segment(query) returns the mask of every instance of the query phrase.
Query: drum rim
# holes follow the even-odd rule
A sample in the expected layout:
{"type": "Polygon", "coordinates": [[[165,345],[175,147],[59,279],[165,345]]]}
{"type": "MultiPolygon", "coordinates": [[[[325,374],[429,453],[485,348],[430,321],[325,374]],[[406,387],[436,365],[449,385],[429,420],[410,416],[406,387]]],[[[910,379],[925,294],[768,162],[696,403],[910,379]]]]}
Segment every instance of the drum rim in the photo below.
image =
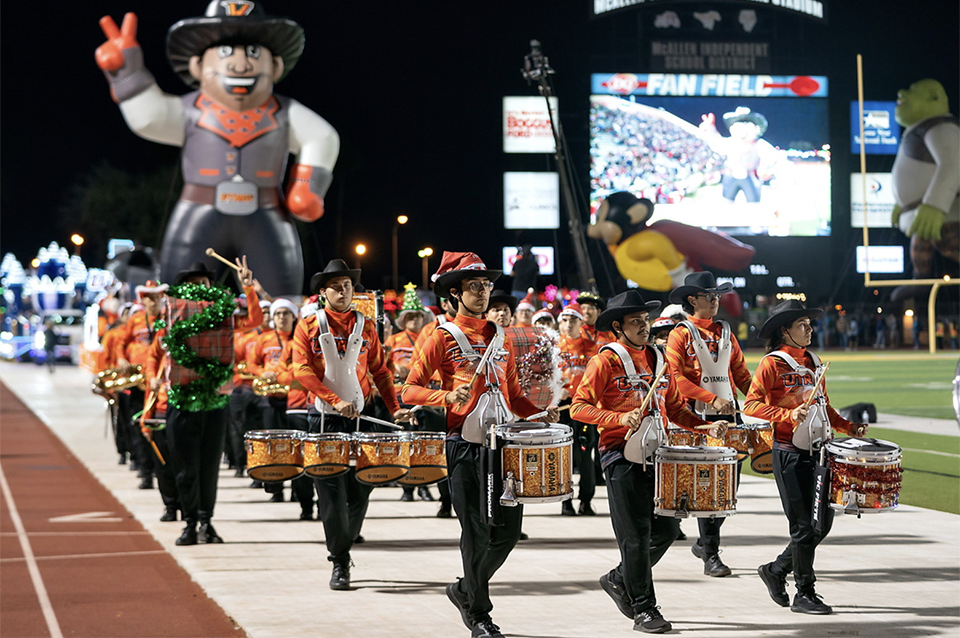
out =
{"type": "Polygon", "coordinates": [[[303,438],[304,432],[300,430],[257,430],[244,433],[244,439],[253,441],[268,440],[295,439],[300,440],[303,438]],[[284,435],[277,436],[282,433],[287,433],[284,435]]]}
{"type": "Polygon", "coordinates": [[[735,448],[723,446],[659,446],[656,450],[656,459],[659,461],[663,455],[663,461],[670,461],[687,460],[711,462],[724,461],[731,461],[736,462],[736,458],[739,453],[735,448]],[[697,454],[710,457],[704,459],[696,458],[697,454]],[[676,458],[669,457],[670,454],[677,454],[676,458]],[[688,453],[686,450],[692,450],[688,453]]]}
{"type": "Polygon", "coordinates": [[[397,433],[361,432],[357,432],[352,434],[352,440],[359,442],[395,442],[400,443],[407,442],[410,440],[404,437],[404,433],[397,433]]]}
{"type": "Polygon", "coordinates": [[[554,436],[573,436],[573,429],[569,426],[565,424],[536,424],[536,427],[530,426],[525,426],[518,424],[500,424],[495,427],[495,435],[506,440],[516,440],[518,434],[522,435],[531,434],[535,437],[540,438],[545,438],[548,433],[554,436]]]}
{"type": "Polygon", "coordinates": [[[321,441],[352,441],[353,438],[351,433],[333,432],[327,432],[321,433],[306,433],[301,437],[305,443],[321,441]]]}

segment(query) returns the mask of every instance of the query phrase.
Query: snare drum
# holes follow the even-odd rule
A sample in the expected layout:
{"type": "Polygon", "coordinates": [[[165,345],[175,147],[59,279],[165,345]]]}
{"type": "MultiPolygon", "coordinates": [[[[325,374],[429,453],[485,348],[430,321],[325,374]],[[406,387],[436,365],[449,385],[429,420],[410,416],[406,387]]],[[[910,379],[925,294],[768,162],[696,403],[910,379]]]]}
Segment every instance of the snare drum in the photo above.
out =
{"type": "Polygon", "coordinates": [[[524,503],[544,503],[568,500],[573,494],[572,463],[572,429],[565,425],[554,425],[545,427],[540,424],[516,424],[497,425],[495,434],[504,441],[501,454],[504,477],[504,493],[500,504],[511,506],[524,503]]]}
{"type": "Polygon", "coordinates": [[[889,511],[897,507],[901,481],[901,448],[890,441],[867,438],[841,438],[829,441],[826,445],[831,472],[830,495],[830,507],[850,514],[873,513],[889,511]]]}
{"type": "Polygon", "coordinates": [[[656,455],[655,514],[684,518],[688,516],[701,517],[721,517],[736,514],[736,478],[737,450],[725,447],[702,447],[667,446],[658,448],[656,455]]]}
{"type": "Polygon", "coordinates": [[[680,428],[668,427],[667,432],[668,446],[695,446],[700,445],[703,434],[691,432],[680,428]]]}
{"type": "Polygon", "coordinates": [[[304,470],[303,463],[302,432],[298,430],[267,430],[247,432],[243,437],[247,454],[247,474],[255,480],[267,482],[290,480],[299,476],[304,470]]]}
{"type": "Polygon", "coordinates": [[[714,447],[722,447],[731,448],[735,450],[737,454],[737,460],[742,460],[750,455],[752,444],[751,440],[752,434],[752,429],[746,426],[734,425],[729,425],[723,439],[706,436],[707,446],[714,447]]]}
{"type": "Polygon", "coordinates": [[[314,433],[303,435],[303,452],[304,470],[306,474],[317,477],[333,477],[344,473],[349,470],[351,458],[352,436],[346,433],[332,432],[328,433],[314,433]]]}
{"type": "Polygon", "coordinates": [[[395,481],[407,475],[410,469],[410,443],[406,433],[392,433],[358,432],[353,435],[356,453],[356,479],[362,483],[377,485],[395,481]]]}
{"type": "Polygon", "coordinates": [[[752,426],[755,436],[753,443],[753,449],[751,453],[751,469],[755,472],[761,474],[770,474],[773,470],[772,450],[773,446],[773,429],[769,423],[759,423],[752,426]]]}
{"type": "Polygon", "coordinates": [[[409,432],[404,434],[409,439],[410,449],[409,473],[404,477],[400,479],[401,483],[411,485],[427,485],[441,481],[447,477],[447,468],[445,452],[445,434],[433,432],[409,432]]]}

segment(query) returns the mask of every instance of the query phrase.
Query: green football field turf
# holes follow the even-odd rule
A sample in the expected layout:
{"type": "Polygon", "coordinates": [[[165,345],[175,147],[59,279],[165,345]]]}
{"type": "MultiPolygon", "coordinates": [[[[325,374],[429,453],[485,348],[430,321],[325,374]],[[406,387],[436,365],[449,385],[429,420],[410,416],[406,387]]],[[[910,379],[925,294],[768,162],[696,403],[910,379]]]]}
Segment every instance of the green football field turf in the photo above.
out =
{"type": "MultiPolygon", "coordinates": [[[[957,365],[957,353],[881,352],[827,352],[819,353],[823,360],[831,363],[826,379],[831,405],[837,408],[860,402],[874,403],[879,413],[955,420],[952,402],[952,383],[957,365]]],[[[868,435],[895,443],[902,448],[903,479],[900,496],[900,503],[960,514],[960,425],[957,436],[945,436],[885,428],[871,427],[868,435]]],[[[748,366],[753,372],[761,354],[746,352],[748,366]]],[[[744,465],[744,473],[753,474],[748,463],[744,465]]]]}

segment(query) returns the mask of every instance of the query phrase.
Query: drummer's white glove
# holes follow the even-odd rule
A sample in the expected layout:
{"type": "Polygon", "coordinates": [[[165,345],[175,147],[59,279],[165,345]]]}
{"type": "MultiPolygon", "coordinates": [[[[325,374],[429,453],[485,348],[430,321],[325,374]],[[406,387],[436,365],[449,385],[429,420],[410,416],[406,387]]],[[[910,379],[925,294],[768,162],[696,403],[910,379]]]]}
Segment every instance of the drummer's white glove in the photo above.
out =
{"type": "Polygon", "coordinates": [[[340,416],[350,419],[359,417],[359,413],[354,404],[341,400],[337,404],[333,406],[340,416]]]}
{"type": "Polygon", "coordinates": [[[719,439],[723,438],[728,430],[729,422],[725,421],[717,421],[713,423],[714,427],[710,428],[708,431],[708,436],[719,439]]]}
{"type": "Polygon", "coordinates": [[[394,419],[397,423],[410,423],[416,426],[417,422],[416,419],[412,411],[407,409],[401,408],[394,412],[392,415],[394,419]]]}
{"type": "Polygon", "coordinates": [[[719,414],[733,414],[735,411],[735,405],[730,401],[717,396],[712,402],[711,405],[716,409],[719,414]]]}

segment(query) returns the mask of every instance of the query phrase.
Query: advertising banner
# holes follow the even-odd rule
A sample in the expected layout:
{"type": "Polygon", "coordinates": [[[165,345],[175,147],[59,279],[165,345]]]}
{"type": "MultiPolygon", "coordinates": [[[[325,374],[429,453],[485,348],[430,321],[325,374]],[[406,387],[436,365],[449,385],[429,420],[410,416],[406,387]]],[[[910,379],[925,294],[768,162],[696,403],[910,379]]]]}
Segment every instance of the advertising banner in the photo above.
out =
{"type": "MultiPolygon", "coordinates": [[[[889,155],[896,155],[899,145],[901,130],[894,116],[896,102],[864,101],[863,108],[864,149],[866,154],[889,155]]],[[[860,109],[858,102],[854,101],[850,105],[851,139],[851,152],[857,156],[860,152],[860,125],[859,121],[860,109]]]]}
{"type": "Polygon", "coordinates": [[[559,175],[554,172],[505,172],[504,177],[504,228],[509,229],[556,229],[559,225],[559,175]]]}
{"type": "MultiPolygon", "coordinates": [[[[531,96],[509,96],[503,98],[503,152],[508,153],[554,153],[556,149],[550,118],[547,108],[547,102],[543,97],[531,96]]],[[[551,96],[550,104],[555,119],[557,116],[557,98],[551,96]]]]}

